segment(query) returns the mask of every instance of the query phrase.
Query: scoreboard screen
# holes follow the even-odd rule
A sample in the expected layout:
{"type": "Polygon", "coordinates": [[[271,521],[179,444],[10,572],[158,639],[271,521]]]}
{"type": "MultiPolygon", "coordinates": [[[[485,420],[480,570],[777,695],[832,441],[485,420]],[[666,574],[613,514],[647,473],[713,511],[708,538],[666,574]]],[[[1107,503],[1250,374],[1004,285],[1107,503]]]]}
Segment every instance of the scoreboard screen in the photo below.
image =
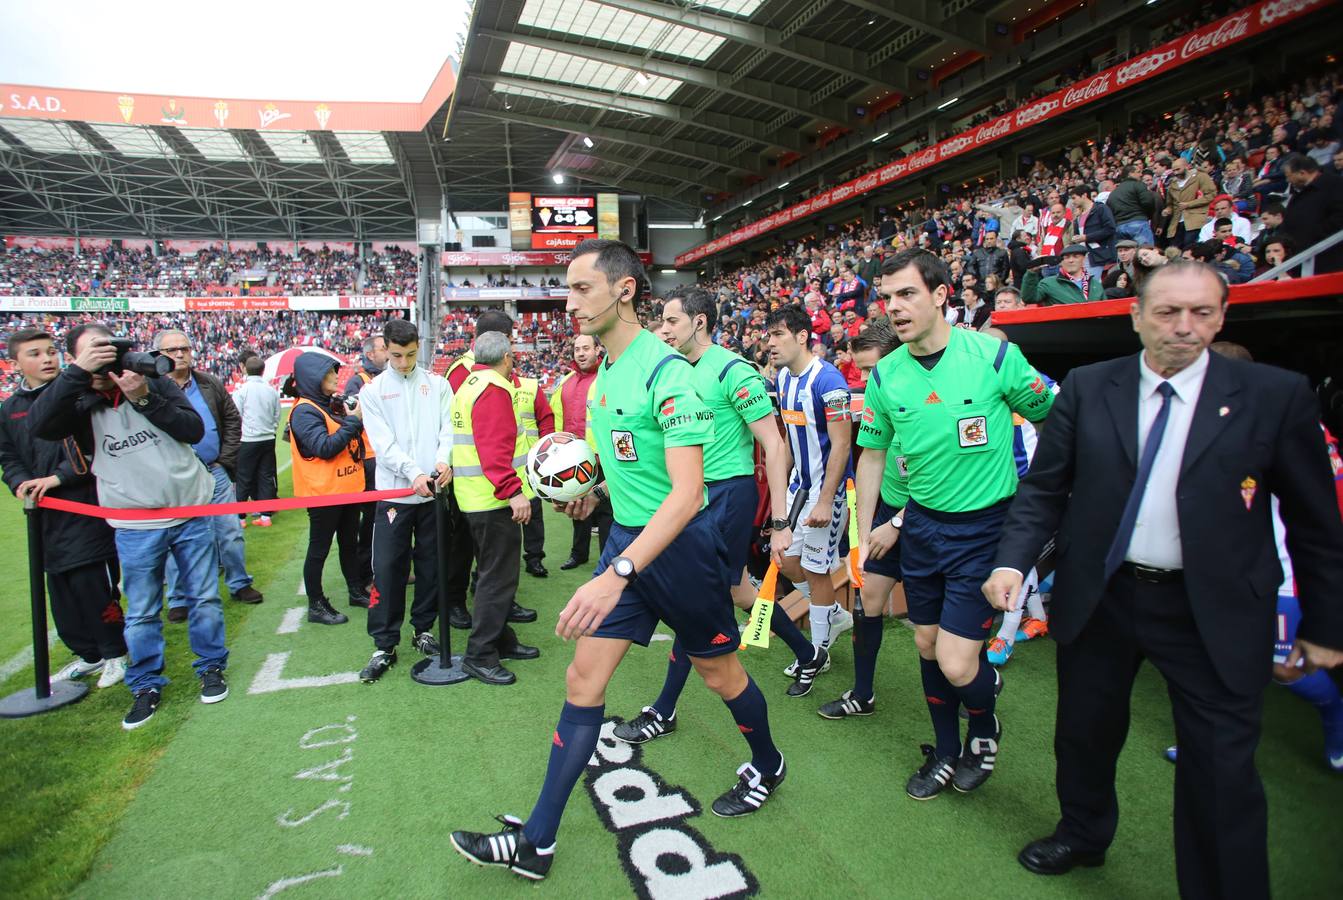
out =
{"type": "Polygon", "coordinates": [[[533,195],[531,206],[531,249],[571,249],[583,240],[597,236],[598,229],[597,200],[595,196],[553,196],[533,195]]]}

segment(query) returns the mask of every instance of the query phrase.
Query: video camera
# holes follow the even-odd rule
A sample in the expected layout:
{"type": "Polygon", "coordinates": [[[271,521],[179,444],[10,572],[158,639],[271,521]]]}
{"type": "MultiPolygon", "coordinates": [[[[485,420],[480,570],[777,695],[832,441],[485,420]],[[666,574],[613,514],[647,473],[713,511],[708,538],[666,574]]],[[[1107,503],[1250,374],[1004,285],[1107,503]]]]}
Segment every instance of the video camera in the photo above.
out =
{"type": "Polygon", "coordinates": [[[137,342],[124,338],[110,338],[109,343],[117,349],[117,355],[114,361],[98,370],[95,374],[123,374],[128,371],[152,378],[158,378],[171,372],[175,365],[172,359],[163,355],[158,351],[146,352],[133,350],[137,342]]]}

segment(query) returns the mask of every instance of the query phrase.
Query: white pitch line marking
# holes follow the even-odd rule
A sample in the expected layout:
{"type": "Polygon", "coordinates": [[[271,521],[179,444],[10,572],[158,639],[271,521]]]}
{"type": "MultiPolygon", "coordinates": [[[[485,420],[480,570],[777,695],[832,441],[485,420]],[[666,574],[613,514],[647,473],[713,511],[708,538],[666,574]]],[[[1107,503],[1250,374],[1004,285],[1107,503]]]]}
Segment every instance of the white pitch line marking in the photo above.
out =
{"type": "Polygon", "coordinates": [[[289,634],[296,633],[299,629],[306,616],[307,611],[306,607],[299,606],[289,608],[285,610],[282,621],[275,632],[278,634],[289,634]]]}
{"type": "Polygon", "coordinates": [[[260,694],[298,688],[312,688],[359,682],[360,677],[358,672],[339,672],[321,676],[310,676],[287,678],[283,674],[285,666],[291,654],[287,651],[269,654],[254,678],[248,689],[248,694],[260,694]]]}
{"type": "MultiPolygon", "coordinates": [[[[13,657],[3,663],[0,667],[0,682],[4,681],[33,664],[33,648],[29,646],[23,649],[13,657]]],[[[53,630],[48,630],[48,648],[54,646],[57,633],[53,630]]]]}

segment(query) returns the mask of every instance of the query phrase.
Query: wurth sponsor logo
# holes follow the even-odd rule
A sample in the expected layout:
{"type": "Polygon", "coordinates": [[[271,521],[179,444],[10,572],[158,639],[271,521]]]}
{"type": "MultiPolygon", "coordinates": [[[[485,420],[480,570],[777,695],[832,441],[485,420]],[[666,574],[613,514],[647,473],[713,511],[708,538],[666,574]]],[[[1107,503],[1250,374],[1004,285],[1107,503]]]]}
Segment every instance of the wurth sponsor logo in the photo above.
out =
{"type": "Polygon", "coordinates": [[[1224,45],[1238,41],[1248,33],[1250,21],[1249,11],[1227,18],[1215,30],[1198,32],[1189,35],[1182,47],[1180,53],[1181,59],[1186,59],[1218,48],[1224,45]]]}
{"type": "Polygon", "coordinates": [[[1017,111],[1015,118],[1015,124],[1019,127],[1027,125],[1047,117],[1060,105],[1060,101],[1056,99],[1046,99],[1017,111]]]}
{"type": "Polygon", "coordinates": [[[1062,102],[1063,109],[1090,102],[1104,95],[1110,91],[1110,72],[1097,76],[1083,86],[1070,88],[1065,92],[1062,102]]]}
{"type": "Polygon", "coordinates": [[[1278,2],[1268,2],[1261,7],[1259,17],[1261,25],[1270,25],[1277,21],[1293,16],[1311,8],[1322,5],[1324,0],[1278,0],[1278,2]]]}
{"type": "Polygon", "coordinates": [[[1158,70],[1176,57],[1175,50],[1148,54],[1118,68],[1116,75],[1117,84],[1123,85],[1129,82],[1143,78],[1158,70]]]}
{"type": "Polygon", "coordinates": [[[973,142],[977,145],[995,140],[1004,136],[1012,131],[1012,116],[1004,116],[990,124],[982,126],[976,130],[973,142]]]}

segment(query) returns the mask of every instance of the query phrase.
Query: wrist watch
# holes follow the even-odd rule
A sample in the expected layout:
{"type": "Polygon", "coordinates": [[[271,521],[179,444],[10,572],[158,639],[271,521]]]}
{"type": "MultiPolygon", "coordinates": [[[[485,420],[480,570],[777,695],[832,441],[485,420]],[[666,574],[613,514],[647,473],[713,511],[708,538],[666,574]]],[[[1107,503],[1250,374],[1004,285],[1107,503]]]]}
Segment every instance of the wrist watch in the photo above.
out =
{"type": "Polygon", "coordinates": [[[610,568],[614,571],[616,575],[626,580],[628,584],[632,584],[637,579],[638,574],[633,563],[629,558],[622,556],[618,556],[612,560],[610,568]]]}
{"type": "Polygon", "coordinates": [[[133,405],[138,408],[143,408],[149,406],[150,396],[147,392],[144,397],[138,399],[134,398],[130,398],[133,405]]]}
{"type": "Polygon", "coordinates": [[[789,528],[789,521],[785,518],[771,518],[770,523],[771,529],[775,531],[780,531],[789,528]]]}

